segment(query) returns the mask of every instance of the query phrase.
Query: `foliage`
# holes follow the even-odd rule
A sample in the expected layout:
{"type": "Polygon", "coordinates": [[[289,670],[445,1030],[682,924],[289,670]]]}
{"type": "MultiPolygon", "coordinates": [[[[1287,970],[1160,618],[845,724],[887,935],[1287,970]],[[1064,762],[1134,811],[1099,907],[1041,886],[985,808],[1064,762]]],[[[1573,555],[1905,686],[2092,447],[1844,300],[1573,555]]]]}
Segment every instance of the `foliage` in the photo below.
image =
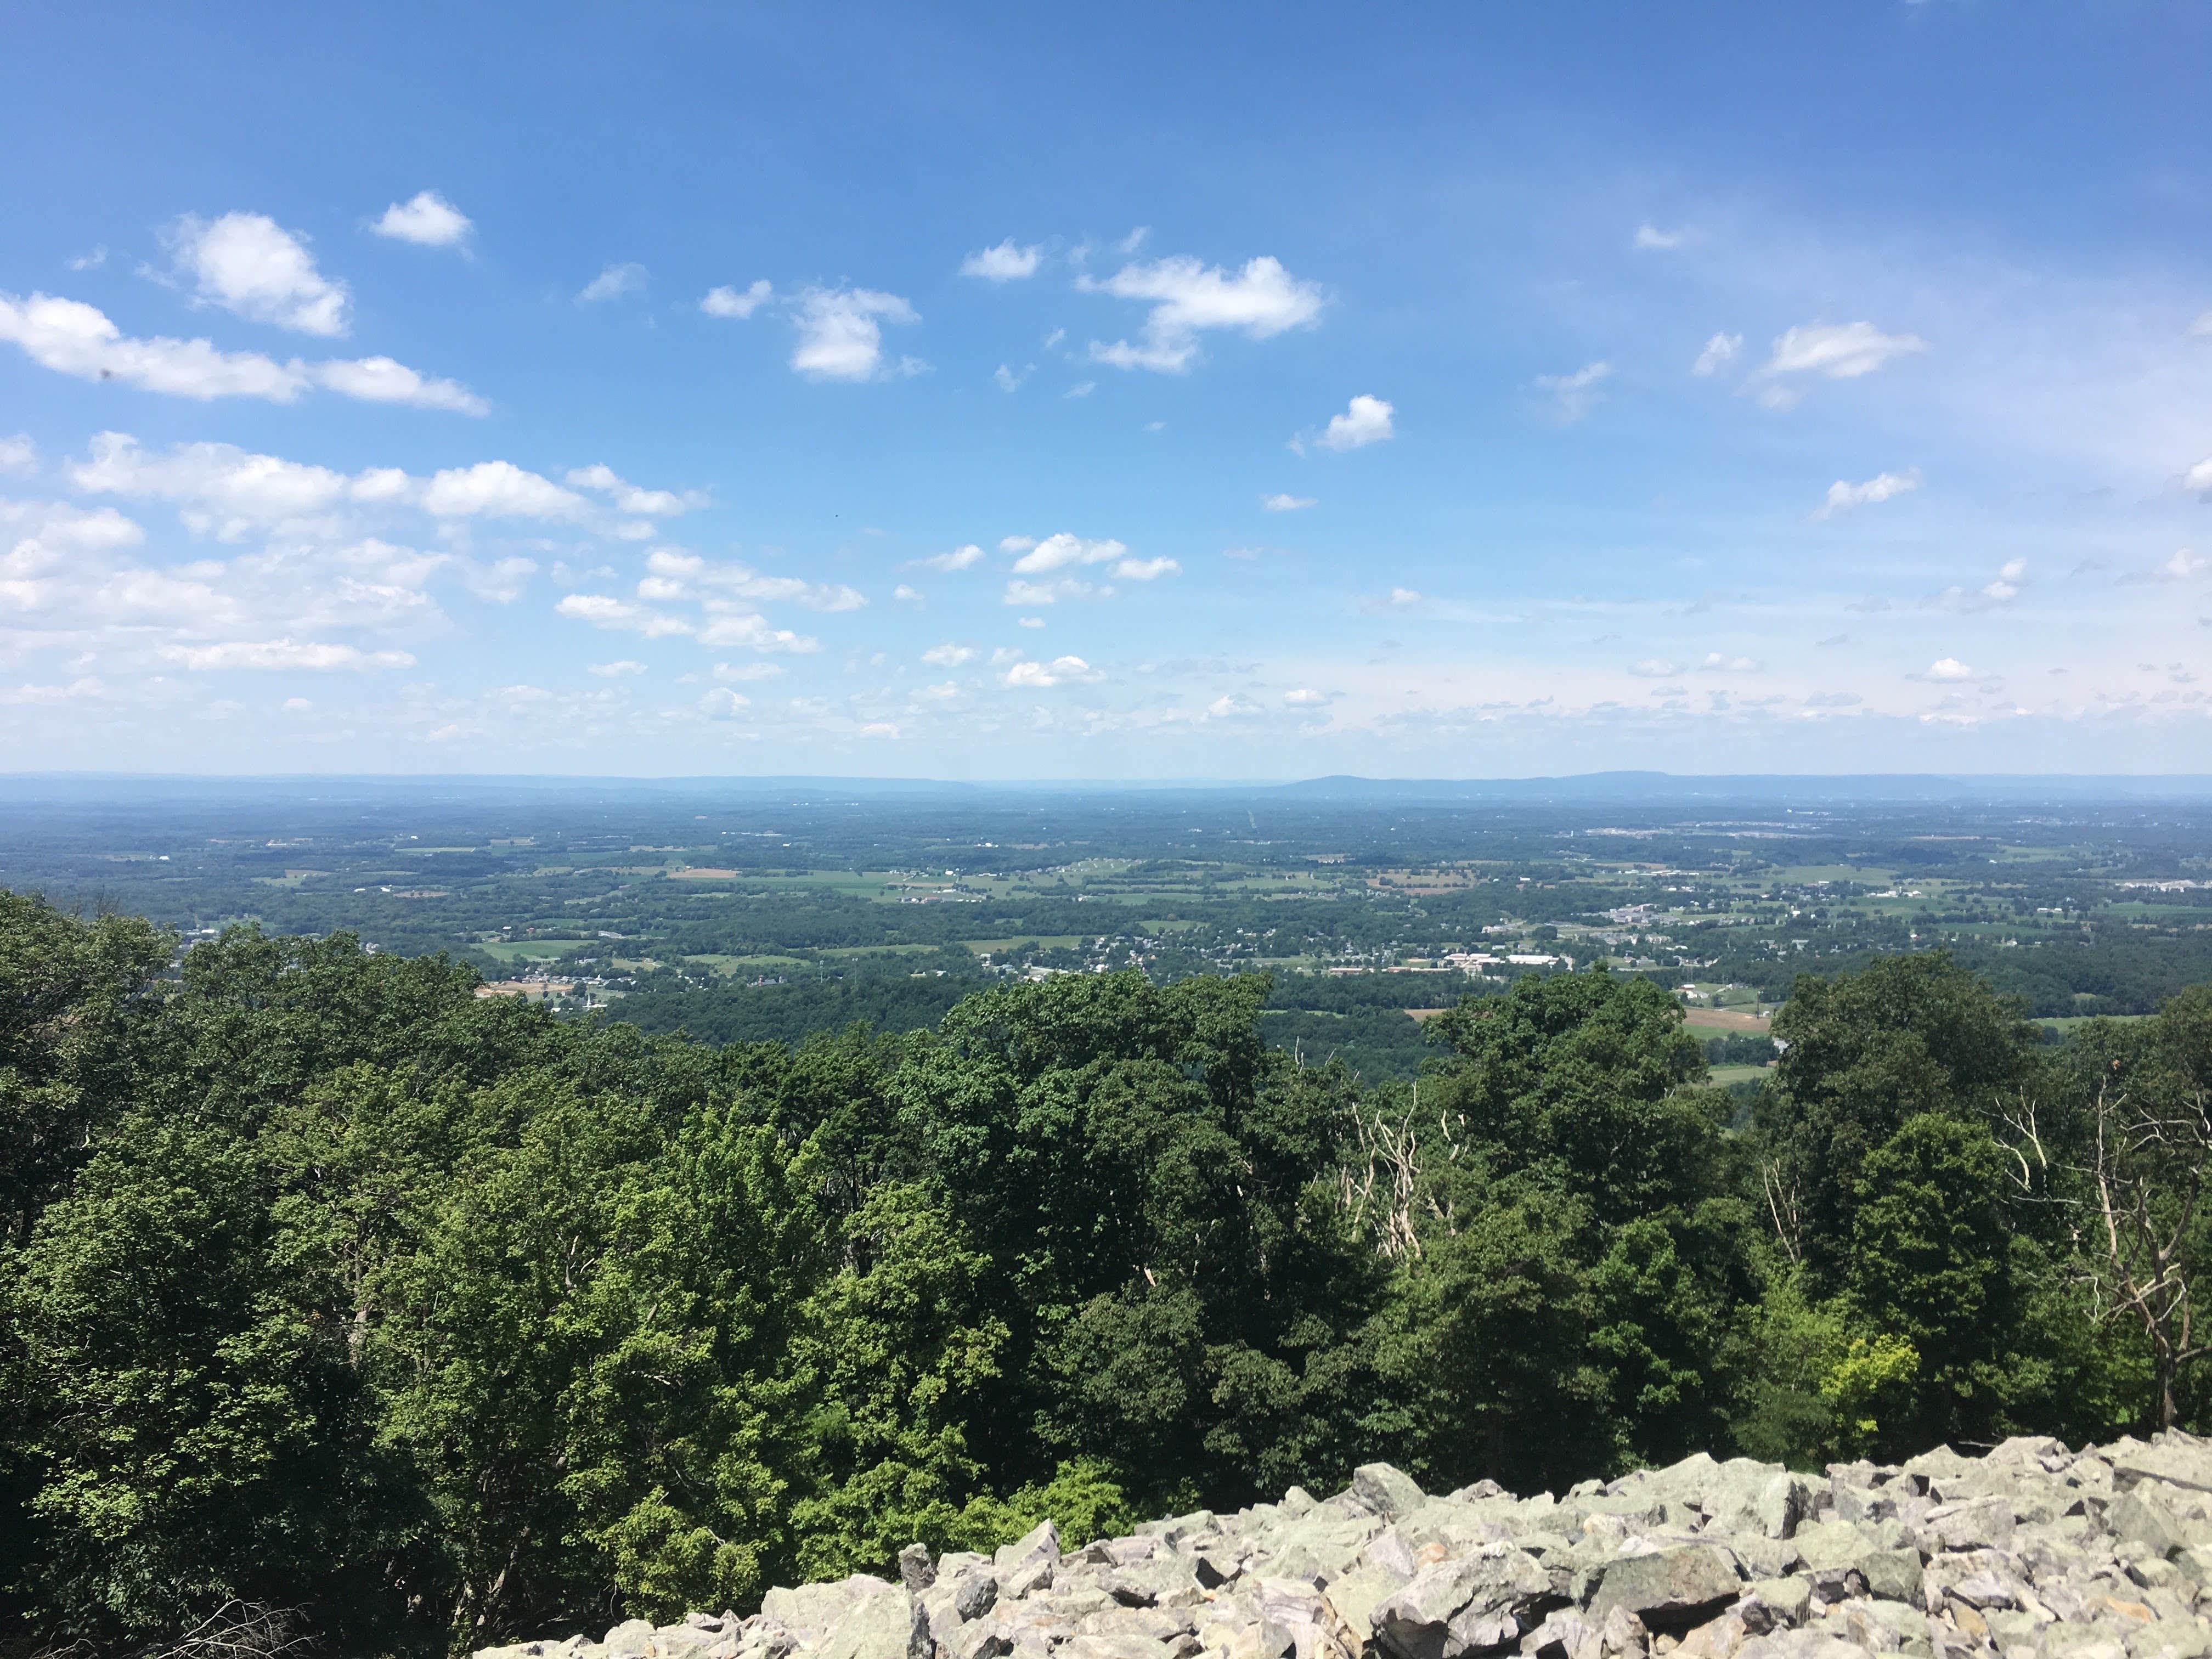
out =
{"type": "MultiPolygon", "coordinates": [[[[2110,1077],[2162,1099],[2212,1073],[2212,991],[2052,1052],[1971,974],[1929,955],[1799,984],[1775,1029],[1789,1046],[1743,1128],[1663,988],[1601,970],[1525,978],[1435,1015],[1419,1079],[1368,1083],[1269,1046],[1267,978],[1091,974],[993,986],[952,1003],[934,1030],[845,1030],[720,1048],[476,996],[469,967],[237,928],[171,962],[165,935],[0,894],[0,1509],[7,1614],[26,1638],[115,1648],[177,1636],[234,1604],[289,1608],[339,1646],[427,1654],[754,1599],[775,1581],[886,1567],[904,1542],[986,1548],[1049,1516],[1072,1537],[1121,1531],[1141,1516],[1340,1483],[1358,1462],[1388,1456],[1440,1488],[1484,1476],[1534,1490],[1711,1449],[1801,1464],[2032,1430],[2079,1437],[2207,1409],[2193,1364],[2157,1364],[2143,1331],[2105,1318],[2081,1254],[2081,1153],[2110,1077]]],[[[2146,1166],[2157,1204],[2179,1203],[2170,1174],[2146,1166]]]]}

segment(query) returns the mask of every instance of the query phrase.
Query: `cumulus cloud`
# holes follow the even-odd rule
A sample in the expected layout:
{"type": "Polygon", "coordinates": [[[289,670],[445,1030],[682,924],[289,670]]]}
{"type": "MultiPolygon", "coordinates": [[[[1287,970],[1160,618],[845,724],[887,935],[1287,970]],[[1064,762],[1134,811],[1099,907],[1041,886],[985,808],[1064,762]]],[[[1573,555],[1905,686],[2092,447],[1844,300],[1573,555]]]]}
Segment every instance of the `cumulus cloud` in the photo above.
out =
{"type": "Polygon", "coordinates": [[[556,614],[605,629],[634,632],[650,638],[692,635],[697,631],[694,624],[684,618],[651,610],[611,596],[574,593],[563,596],[555,605],[556,614]]]}
{"type": "Polygon", "coordinates": [[[511,517],[556,520],[578,516],[584,506],[580,497],[540,476],[501,459],[438,471],[421,488],[420,499],[424,510],[437,517],[511,517]]]}
{"type": "Polygon", "coordinates": [[[26,300],[0,292],[0,340],[15,343],[46,368],[90,380],[115,381],[162,393],[206,400],[238,395],[289,404],[316,386],[368,401],[397,402],[480,416],[489,410],[485,403],[456,382],[422,376],[387,357],[309,364],[295,358],[282,363],[258,352],[222,352],[205,338],[128,337],[100,310],[82,302],[35,292],[26,300]]]}
{"type": "Polygon", "coordinates": [[[773,297],[773,287],[767,279],[757,279],[742,291],[727,285],[715,287],[708,291],[700,302],[700,308],[706,315],[720,319],[746,319],[773,297]]]}
{"type": "Polygon", "coordinates": [[[675,548],[653,549],[647,559],[647,575],[637,585],[640,597],[657,601],[685,599],[702,600],[710,611],[734,598],[757,602],[790,601],[826,613],[862,609],[867,603],[865,596],[849,585],[816,583],[800,578],[769,575],[737,561],[716,562],[675,548]]]}
{"type": "Polygon", "coordinates": [[[11,437],[0,438],[0,476],[28,477],[37,471],[40,453],[35,444],[27,434],[20,434],[11,437]]]}
{"type": "Polygon", "coordinates": [[[1731,656],[1717,652],[1708,653],[1699,665],[1699,672],[1747,673],[1758,672],[1762,665],[1754,659],[1742,656],[1731,656]]]}
{"type": "Polygon", "coordinates": [[[835,289],[809,289],[799,295],[796,319],[800,338],[789,362],[795,371],[811,379],[860,381],[881,378],[890,373],[915,373],[925,367],[917,359],[903,358],[893,368],[885,367],[881,324],[914,325],[921,319],[907,300],[891,294],[855,288],[835,289]]]}
{"type": "Polygon", "coordinates": [[[1613,373],[1609,362],[1601,361],[1589,363],[1569,374],[1535,376],[1534,386],[1552,394],[1555,416],[1563,423],[1571,423],[1584,418],[1603,395],[1596,389],[1613,373]]]}
{"type": "Polygon", "coordinates": [[[424,189],[404,204],[392,203],[370,228],[374,234],[428,247],[450,247],[464,244],[474,228],[471,221],[438,191],[424,189]]]}
{"type": "Polygon", "coordinates": [[[787,672],[780,664],[764,661],[755,661],[744,664],[716,663],[711,671],[714,678],[719,683],[751,683],[778,678],[787,672]]]}
{"type": "Polygon", "coordinates": [[[1752,379],[1759,403],[1776,410],[1790,409],[1802,398],[1802,388],[1784,378],[1794,375],[1817,376],[1831,379],[1855,379],[1874,373],[1898,358],[1928,350],[1928,342],[1915,335],[1885,333],[1867,321],[1840,325],[1811,324],[1794,326],[1775,339],[1769,359],[1752,379]]]}
{"type": "Polygon", "coordinates": [[[613,661],[587,665],[587,672],[596,677],[605,678],[618,678],[641,675],[647,672],[646,664],[631,659],[617,659],[613,661]]]}
{"type": "Polygon", "coordinates": [[[987,556],[979,545],[969,544],[951,550],[911,562],[915,565],[944,572],[953,572],[967,568],[981,562],[987,556]]]}
{"type": "Polygon", "coordinates": [[[453,380],[425,376],[389,357],[381,356],[358,360],[333,360],[313,366],[312,371],[319,386],[362,401],[389,403],[481,416],[489,412],[487,402],[453,380]]]}
{"type": "Polygon", "coordinates": [[[1304,510],[1318,505],[1316,498],[1303,497],[1287,493],[1275,493],[1263,497],[1261,502],[1262,509],[1272,512],[1285,512],[1304,510]]]}
{"type": "Polygon", "coordinates": [[[318,270],[304,236],[285,230],[265,215],[234,211],[210,222],[185,214],[162,234],[178,276],[191,281],[197,301],[218,306],[246,319],[311,335],[337,337],[349,332],[350,297],[345,283],[325,279],[318,270]]]}
{"type": "Polygon", "coordinates": [[[2191,466],[2184,476],[2183,485],[2188,490],[2212,498],[2212,457],[2208,457],[2191,466]]]}
{"type": "Polygon", "coordinates": [[[411,667],[416,659],[407,652],[393,650],[366,651],[349,644],[280,639],[266,641],[231,641],[201,646],[166,647],[163,655],[190,671],[373,671],[411,667]]]}
{"type": "Polygon", "coordinates": [[[1040,269],[1044,252],[1040,245],[1017,245],[1011,237],[1000,244],[969,253],[959,266],[959,274],[999,283],[1030,277],[1040,269]]]}
{"type": "Polygon", "coordinates": [[[1663,678],[1676,677],[1683,672],[1680,665],[1670,659],[1662,658],[1649,658],[1632,664],[1626,672],[1637,678],[1663,678]]]}
{"type": "Polygon", "coordinates": [[[1918,489],[1922,481],[1917,467],[1903,473],[1883,471],[1872,478],[1856,483],[1838,479],[1830,486],[1822,506],[1814,515],[1817,518],[1829,518],[1863,505],[1880,503],[1918,489]]]}
{"type": "Polygon", "coordinates": [[[674,517],[707,503],[705,497],[696,495],[680,495],[670,491],[644,489],[627,482],[603,463],[568,471],[565,483],[577,489],[589,489],[605,495],[619,512],[641,516],[674,517]]]}
{"type": "Polygon", "coordinates": [[[1188,368],[1200,353],[1202,331],[1231,328],[1258,340],[1316,321],[1326,297],[1317,286],[1292,277],[1276,258],[1264,256],[1252,259],[1235,274],[1183,255],[1142,264],[1129,264],[1103,280],[1080,278],[1078,288],[1126,299],[1154,302],[1138,342],[1090,343],[1091,359],[1118,368],[1177,374],[1188,368]]]}
{"type": "Polygon", "coordinates": [[[1329,694],[1312,688],[1297,688],[1284,693],[1282,700],[1285,704],[1295,708],[1312,708],[1324,705],[1330,701],[1329,694]]]}
{"type": "Polygon", "coordinates": [[[1691,373],[1695,376],[1708,377],[1715,375],[1735,361],[1740,354],[1743,343],[1743,335],[1717,332],[1710,337],[1692,367],[1691,373]]]}
{"type": "Polygon", "coordinates": [[[1012,370],[1007,364],[1002,363],[994,370],[993,379],[1002,392],[1010,394],[1014,392],[1034,369],[1034,364],[1028,365],[1019,373],[1012,370]]]}
{"type": "Polygon", "coordinates": [[[733,718],[750,705],[750,699],[741,694],[725,687],[717,687],[708,691],[698,701],[696,706],[700,713],[707,718],[714,720],[726,720],[733,718]]]}
{"type": "MultiPolygon", "coordinates": [[[[1324,429],[1310,441],[1322,448],[1342,453],[1392,439],[1395,435],[1395,405],[1366,393],[1352,397],[1345,412],[1331,417],[1324,429]]],[[[1303,454],[1307,439],[1302,434],[1291,440],[1291,447],[1303,454]]]]}
{"type": "Polygon", "coordinates": [[[1647,251],[1670,251],[1680,248],[1688,240],[1687,233],[1681,231],[1663,231],[1648,222],[1639,226],[1632,240],[1635,249],[1647,251]]]}
{"type": "Polygon", "coordinates": [[[1006,670],[1003,682],[1012,687],[1047,688],[1066,683],[1095,683],[1106,678],[1102,671],[1095,670],[1081,657],[1068,655],[1053,659],[1049,664],[1031,660],[1016,662],[1006,670]]]}
{"type": "Polygon", "coordinates": [[[1012,537],[1002,539],[1001,548],[1021,552],[1012,568],[1021,575],[1046,573],[1079,566],[1094,566],[1125,558],[1128,551],[1124,544],[1115,539],[1088,540],[1061,532],[1039,541],[1012,537]]]}
{"type": "Polygon", "coordinates": [[[649,275],[642,264],[634,262],[610,263],[576,295],[578,304],[600,303],[621,298],[642,290],[649,275]]]}
{"type": "Polygon", "coordinates": [[[1949,682],[1962,681],[1975,678],[1975,671],[1955,658],[1946,657],[1933,662],[1922,678],[1930,680],[1949,682]]]}
{"type": "Polygon", "coordinates": [[[216,443],[182,444],[160,453],[148,452],[130,434],[107,431],[92,440],[88,460],[73,465],[68,473],[78,489],[89,492],[167,501],[178,506],[189,528],[231,540],[252,529],[298,524],[344,509],[415,508],[442,519],[517,518],[557,521],[577,519],[588,510],[583,498],[542,477],[501,459],[447,470],[423,479],[396,468],[371,468],[350,474],[216,443]]]}
{"type": "Polygon", "coordinates": [[[1117,578],[1138,581],[1150,581],[1169,574],[1179,574],[1182,568],[1179,562],[1170,557],[1153,557],[1142,560],[1126,558],[1119,561],[1113,566],[1112,574],[1117,578]]]}
{"type": "MultiPolygon", "coordinates": [[[[1110,586],[1097,585],[1073,576],[1062,576],[1042,581],[1018,578],[1009,580],[1001,600],[1006,605],[1052,605],[1060,601],[1110,598],[1114,592],[1110,586]]],[[[1023,626],[1031,625],[1030,619],[1024,618],[1023,626]]]]}
{"type": "Polygon", "coordinates": [[[977,653],[975,648],[961,644],[949,642],[929,648],[922,653],[921,660],[929,665],[949,668],[960,666],[973,659],[977,653]]]}

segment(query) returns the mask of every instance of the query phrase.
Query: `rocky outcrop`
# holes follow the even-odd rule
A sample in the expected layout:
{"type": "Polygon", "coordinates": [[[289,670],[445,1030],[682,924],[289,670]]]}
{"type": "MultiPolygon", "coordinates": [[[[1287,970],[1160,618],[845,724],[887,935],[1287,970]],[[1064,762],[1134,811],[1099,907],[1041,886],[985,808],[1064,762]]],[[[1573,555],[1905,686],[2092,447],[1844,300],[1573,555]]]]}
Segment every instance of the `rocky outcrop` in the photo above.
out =
{"type": "Polygon", "coordinates": [[[1843,1659],[1860,1651],[1929,1659],[2212,1659],[2212,1443],[2177,1433],[2075,1453],[2050,1438],[2011,1439],[1978,1458],[1942,1449],[1898,1467],[1856,1462],[1811,1477],[1766,1464],[1695,1456],[1671,1468],[1523,1499],[1485,1481],[1437,1498],[1388,1465],[1360,1468],[1348,1490],[1322,1502],[1295,1486],[1280,1500],[1222,1516],[1199,1510],[1068,1551],[1049,1522],[989,1555],[906,1550],[896,1582],[869,1576],[769,1591],[756,1615],[694,1613],[672,1627],[632,1620],[605,1635],[483,1650],[477,1659],[1447,1659],[1512,1653],[1558,1659],[1843,1659]]]}

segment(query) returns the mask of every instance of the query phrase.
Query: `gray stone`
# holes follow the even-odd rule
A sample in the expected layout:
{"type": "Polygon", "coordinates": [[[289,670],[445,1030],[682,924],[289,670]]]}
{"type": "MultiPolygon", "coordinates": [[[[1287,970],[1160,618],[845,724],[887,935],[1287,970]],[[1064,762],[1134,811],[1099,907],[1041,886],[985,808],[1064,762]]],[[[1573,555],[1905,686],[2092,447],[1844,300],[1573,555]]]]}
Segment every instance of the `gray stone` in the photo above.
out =
{"type": "Polygon", "coordinates": [[[972,1567],[963,1571],[952,1582],[951,1604],[961,1620],[969,1621],[981,1618],[995,1605],[999,1595],[999,1584],[995,1573],[980,1567],[972,1567]]]}
{"type": "Polygon", "coordinates": [[[1607,1567],[1590,1604],[1590,1613],[1601,1616],[1617,1607],[1638,1614],[1647,1626],[1683,1628],[1701,1622],[1740,1593],[1741,1580],[1735,1558],[1728,1550],[1711,1545],[1695,1545],[1618,1559],[1607,1567]]]}
{"type": "Polygon", "coordinates": [[[650,1621],[640,1619],[631,1619],[617,1625],[607,1632],[602,1645],[614,1659],[631,1659],[645,1654],[656,1632],[650,1621]]]}
{"type": "Polygon", "coordinates": [[[1355,1469],[1350,1491],[1364,1505],[1389,1521],[1411,1511],[1426,1501],[1425,1495],[1412,1478],[1388,1463],[1370,1463],[1355,1469]]]}
{"type": "Polygon", "coordinates": [[[2106,1526],[2120,1539],[2144,1544],[2157,1559],[2168,1558],[2186,1541],[2182,1527],[2172,1509],[2157,1494],[2156,1487],[2145,1482],[2116,1498],[2106,1510],[2106,1526]]]}

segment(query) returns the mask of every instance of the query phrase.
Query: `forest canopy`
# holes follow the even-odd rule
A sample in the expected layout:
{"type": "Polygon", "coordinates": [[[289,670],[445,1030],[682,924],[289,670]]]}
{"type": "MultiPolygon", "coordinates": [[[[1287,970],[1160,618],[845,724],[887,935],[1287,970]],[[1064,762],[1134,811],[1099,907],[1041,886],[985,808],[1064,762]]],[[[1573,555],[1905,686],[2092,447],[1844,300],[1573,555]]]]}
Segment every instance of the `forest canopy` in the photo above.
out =
{"type": "Polygon", "coordinates": [[[709,1045],[477,994],[473,967],[239,927],[189,949],[142,920],[78,917],[0,891],[0,1554],[15,1634],[117,1647],[171,1634],[229,1601],[289,1609],[343,1650],[438,1653],[693,1607],[744,1607],[773,1582],[884,1567],[903,1544],[988,1545],[1048,1516],[1087,1537],[1154,1513],[1340,1484],[1356,1463],[1388,1458],[1435,1487],[1490,1477],[1526,1492],[1708,1450],[1814,1464],[2040,1431],[2077,1441],[2207,1417],[2190,1323],[2212,1073],[2212,988],[2185,991],[2153,1019],[2090,1023],[2053,1046],[1972,973],[1932,952],[1799,981],[1772,1027],[1780,1060],[1747,1106],[1706,1083],[1707,1054],[1662,988],[1596,968],[1465,997],[1425,1025],[1432,1052],[1418,1081],[1373,1085],[1267,1046],[1266,976],[1067,975],[968,994],[932,1030],[709,1045]]]}

